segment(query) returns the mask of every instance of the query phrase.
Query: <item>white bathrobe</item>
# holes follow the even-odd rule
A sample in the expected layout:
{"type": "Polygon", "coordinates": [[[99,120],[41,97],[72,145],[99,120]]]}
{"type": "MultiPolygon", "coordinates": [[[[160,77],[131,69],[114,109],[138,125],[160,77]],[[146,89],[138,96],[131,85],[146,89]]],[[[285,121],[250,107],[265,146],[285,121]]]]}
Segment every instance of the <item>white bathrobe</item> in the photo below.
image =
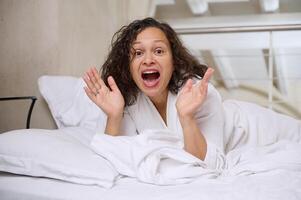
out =
{"type": "Polygon", "coordinates": [[[161,185],[169,185],[187,183],[200,177],[209,178],[249,175],[280,169],[294,171],[300,171],[301,162],[300,155],[301,149],[299,144],[290,142],[300,142],[301,134],[300,121],[277,113],[255,104],[233,100],[221,101],[221,97],[215,88],[209,83],[207,97],[203,104],[197,111],[195,116],[199,127],[207,142],[207,153],[204,161],[200,160],[183,150],[183,131],[177,115],[176,106],[177,95],[169,93],[167,101],[166,124],[148,97],[140,93],[135,104],[126,108],[122,123],[121,134],[126,136],[114,137],[104,134],[96,134],[92,140],[91,147],[96,153],[110,161],[121,175],[134,177],[143,182],[161,185]],[[285,139],[290,141],[277,141],[285,139]]]}
{"type": "MultiPolygon", "coordinates": [[[[183,138],[183,131],[177,114],[176,105],[177,96],[169,92],[167,102],[166,119],[167,123],[164,122],[159,113],[149,98],[142,93],[138,94],[137,102],[133,105],[126,108],[123,122],[122,123],[121,133],[124,135],[133,135],[141,133],[146,130],[153,129],[157,130],[162,129],[168,129],[173,133],[178,135],[183,138]]],[[[209,83],[207,97],[202,106],[197,110],[196,117],[198,125],[207,142],[207,153],[205,159],[207,166],[211,168],[221,168],[224,163],[223,159],[224,141],[224,131],[223,133],[224,125],[224,118],[221,98],[217,90],[209,83]]]]}
{"type": "MultiPolygon", "coordinates": [[[[280,114],[256,104],[242,101],[232,100],[222,101],[220,93],[209,83],[207,96],[205,101],[201,107],[197,110],[196,117],[199,127],[207,142],[207,153],[205,158],[205,162],[210,169],[220,169],[224,167],[225,154],[234,149],[241,147],[252,147],[269,145],[280,140],[288,140],[299,143],[301,142],[301,121],[282,114],[280,114]]],[[[177,114],[176,105],[177,96],[169,92],[168,96],[166,118],[168,123],[165,123],[149,98],[142,93],[138,94],[137,102],[133,105],[126,108],[122,128],[122,135],[135,135],[150,129],[156,130],[161,129],[168,129],[173,133],[183,137],[183,131],[177,114]]]]}

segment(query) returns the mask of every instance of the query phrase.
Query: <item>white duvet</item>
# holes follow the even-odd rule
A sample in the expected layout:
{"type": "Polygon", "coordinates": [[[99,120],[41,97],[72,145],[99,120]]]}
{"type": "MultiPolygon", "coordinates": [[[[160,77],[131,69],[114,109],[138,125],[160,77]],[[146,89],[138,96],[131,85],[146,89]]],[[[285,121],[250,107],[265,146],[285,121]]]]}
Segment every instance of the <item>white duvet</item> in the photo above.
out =
{"type": "Polygon", "coordinates": [[[200,178],[206,179],[231,178],[238,176],[246,176],[279,170],[301,172],[301,145],[297,143],[285,140],[282,140],[278,142],[260,147],[243,147],[230,151],[219,164],[216,169],[209,169],[204,162],[191,155],[183,150],[181,140],[176,135],[164,130],[160,131],[153,130],[149,130],[144,133],[133,137],[127,136],[121,136],[115,137],[102,134],[95,135],[91,144],[93,151],[109,160],[121,175],[137,178],[139,181],[159,185],[173,185],[186,183],[194,181],[200,178]]]}
{"type": "MultiPolygon", "coordinates": [[[[246,176],[279,170],[301,172],[301,122],[292,118],[272,111],[254,104],[245,102],[231,100],[223,102],[225,123],[224,125],[225,137],[224,145],[226,149],[225,154],[222,152],[207,153],[207,155],[216,155],[215,167],[209,166],[204,162],[189,154],[183,150],[182,137],[168,129],[149,129],[135,136],[120,136],[114,137],[103,134],[96,134],[92,140],[91,145],[92,149],[99,155],[104,157],[109,160],[119,173],[124,176],[134,177],[143,182],[159,185],[172,185],[186,183],[194,181],[199,178],[212,179],[217,179],[222,177],[233,178],[237,176],[246,176]]],[[[218,148],[210,148],[217,151],[219,151],[218,148]]]]}

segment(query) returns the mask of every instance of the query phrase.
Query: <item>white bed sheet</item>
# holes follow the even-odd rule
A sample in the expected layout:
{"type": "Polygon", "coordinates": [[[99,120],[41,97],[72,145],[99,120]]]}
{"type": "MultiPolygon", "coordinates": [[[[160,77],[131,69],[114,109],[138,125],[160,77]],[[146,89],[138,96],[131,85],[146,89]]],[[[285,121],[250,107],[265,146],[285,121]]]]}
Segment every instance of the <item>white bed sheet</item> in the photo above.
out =
{"type": "Polygon", "coordinates": [[[137,182],[135,179],[129,178],[120,179],[114,187],[110,189],[105,189],[98,186],[90,186],[70,183],[58,180],[43,178],[38,178],[15,175],[4,173],[0,173],[0,200],[6,200],[20,199],[27,200],[65,200],[69,199],[80,200],[84,199],[93,200],[113,200],[117,199],[132,200],[157,200],[161,199],[168,200],[200,200],[211,200],[222,199],[226,200],[247,199],[267,200],[271,199],[276,200],[284,200],[282,199],[296,200],[301,199],[301,172],[296,172],[276,170],[273,171],[249,176],[239,176],[234,179],[226,178],[221,178],[216,180],[200,179],[188,184],[172,186],[159,186],[137,182]]]}

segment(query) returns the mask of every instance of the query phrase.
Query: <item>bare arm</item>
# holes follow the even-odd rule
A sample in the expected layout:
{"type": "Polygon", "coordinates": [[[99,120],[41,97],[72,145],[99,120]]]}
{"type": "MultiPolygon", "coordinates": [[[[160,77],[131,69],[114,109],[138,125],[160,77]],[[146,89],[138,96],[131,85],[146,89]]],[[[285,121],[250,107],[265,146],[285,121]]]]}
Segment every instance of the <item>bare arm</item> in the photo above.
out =
{"type": "Polygon", "coordinates": [[[183,118],[181,119],[180,120],[180,124],[181,123],[184,135],[184,149],[191,154],[203,160],[205,159],[207,151],[207,144],[205,139],[199,128],[195,119],[193,118],[183,118]]]}
{"type": "Polygon", "coordinates": [[[209,67],[202,80],[199,84],[193,85],[192,80],[188,80],[182,90],[181,90],[176,104],[177,110],[182,127],[184,136],[184,149],[188,152],[204,161],[207,151],[207,145],[206,140],[198,126],[195,117],[196,110],[202,105],[207,95],[208,85],[209,80],[214,70],[209,67]]]}
{"type": "Polygon", "coordinates": [[[120,128],[121,124],[122,116],[118,118],[109,118],[108,116],[105,130],[105,133],[110,135],[115,136],[120,135],[120,128]]]}
{"type": "Polygon", "coordinates": [[[121,122],[123,115],[124,106],[125,104],[124,99],[115,82],[112,76],[108,77],[108,81],[110,88],[107,87],[104,82],[99,75],[97,70],[93,67],[88,70],[83,78],[87,85],[84,89],[89,98],[100,108],[105,112],[107,116],[107,120],[105,132],[107,134],[115,136],[120,134],[120,130],[121,122]]]}

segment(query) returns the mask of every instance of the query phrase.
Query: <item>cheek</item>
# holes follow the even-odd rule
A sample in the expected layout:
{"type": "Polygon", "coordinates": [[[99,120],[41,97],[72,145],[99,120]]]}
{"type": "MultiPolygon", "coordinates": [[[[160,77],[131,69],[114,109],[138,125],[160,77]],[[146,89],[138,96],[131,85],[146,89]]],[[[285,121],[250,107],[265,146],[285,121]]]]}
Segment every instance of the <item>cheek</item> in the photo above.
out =
{"type": "Polygon", "coordinates": [[[135,63],[131,63],[130,68],[130,73],[134,81],[136,82],[136,80],[137,80],[139,75],[138,68],[134,66],[136,66],[135,63]]]}
{"type": "Polygon", "coordinates": [[[168,72],[169,72],[171,76],[172,74],[173,73],[175,69],[174,68],[173,62],[172,61],[168,61],[167,64],[168,68],[168,72]]]}
{"type": "Polygon", "coordinates": [[[174,69],[173,64],[173,59],[171,55],[169,55],[165,60],[166,65],[169,66],[169,70],[173,71],[173,67],[174,69]]]}

